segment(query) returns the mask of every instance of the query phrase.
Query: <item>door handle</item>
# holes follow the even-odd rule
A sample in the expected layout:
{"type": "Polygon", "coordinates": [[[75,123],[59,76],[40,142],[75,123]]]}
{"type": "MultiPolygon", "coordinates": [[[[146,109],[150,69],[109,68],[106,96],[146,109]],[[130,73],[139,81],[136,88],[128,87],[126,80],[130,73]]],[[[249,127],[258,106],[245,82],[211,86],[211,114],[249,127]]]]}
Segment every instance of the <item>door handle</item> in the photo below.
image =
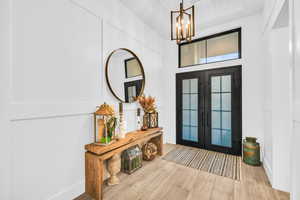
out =
{"type": "Polygon", "coordinates": [[[205,122],[203,121],[205,120],[204,117],[204,112],[202,112],[201,115],[201,123],[204,128],[204,126],[205,122]]]}

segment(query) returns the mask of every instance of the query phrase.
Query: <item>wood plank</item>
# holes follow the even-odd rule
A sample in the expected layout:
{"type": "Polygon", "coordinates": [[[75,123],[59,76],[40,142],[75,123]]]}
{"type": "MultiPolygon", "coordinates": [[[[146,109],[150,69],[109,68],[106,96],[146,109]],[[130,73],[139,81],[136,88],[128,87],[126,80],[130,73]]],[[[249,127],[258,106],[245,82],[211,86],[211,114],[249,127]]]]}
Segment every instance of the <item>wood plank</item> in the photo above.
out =
{"type": "Polygon", "coordinates": [[[200,171],[198,169],[198,175],[193,187],[193,189],[189,195],[187,199],[188,200],[197,200],[201,198],[201,200],[210,200],[211,198],[212,193],[214,185],[216,181],[216,175],[213,175],[206,172],[200,171]]]}
{"type": "Polygon", "coordinates": [[[235,181],[229,178],[223,177],[218,177],[218,182],[215,182],[214,186],[212,189],[211,198],[209,199],[214,200],[221,200],[219,199],[226,200],[232,200],[234,196],[234,183],[235,181]]]}
{"type": "MultiPolygon", "coordinates": [[[[290,200],[289,195],[290,194],[273,189],[268,182],[267,177],[262,167],[255,167],[243,164],[242,165],[242,177],[241,181],[236,181],[212,174],[179,165],[164,160],[158,157],[152,162],[143,162],[144,166],[131,175],[120,173],[119,176],[122,183],[112,187],[108,186],[104,186],[104,200],[161,200],[165,199],[196,200],[230,199],[235,200],[290,200]]],[[[168,145],[164,145],[165,150],[164,155],[168,152],[176,147],[177,145],[166,144],[168,145]]],[[[92,198],[82,194],[81,198],[75,200],[92,200],[92,198]]]]}
{"type": "Polygon", "coordinates": [[[125,138],[123,139],[118,140],[111,144],[106,146],[101,146],[94,143],[93,143],[86,145],[85,144],[85,149],[88,151],[98,155],[101,155],[108,152],[125,145],[136,141],[152,134],[162,131],[162,128],[152,128],[154,129],[149,129],[145,131],[135,131],[127,133],[125,138]]]}

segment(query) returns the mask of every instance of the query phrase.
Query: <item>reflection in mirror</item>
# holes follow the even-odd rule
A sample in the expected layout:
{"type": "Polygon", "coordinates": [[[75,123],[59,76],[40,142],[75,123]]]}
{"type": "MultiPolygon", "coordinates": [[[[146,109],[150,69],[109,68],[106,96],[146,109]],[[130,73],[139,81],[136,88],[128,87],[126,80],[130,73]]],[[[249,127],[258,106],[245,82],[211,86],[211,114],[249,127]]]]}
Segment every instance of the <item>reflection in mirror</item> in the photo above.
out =
{"type": "Polygon", "coordinates": [[[137,59],[135,58],[131,58],[126,60],[125,59],[125,64],[126,78],[130,78],[138,76],[141,76],[142,75],[141,68],[137,59]]]}
{"type": "Polygon", "coordinates": [[[143,92],[145,81],[144,71],[141,62],[133,52],[127,49],[117,49],[110,54],[106,63],[106,77],[108,85],[113,95],[120,101],[130,103],[135,101],[134,99],[142,94],[143,92]]]}

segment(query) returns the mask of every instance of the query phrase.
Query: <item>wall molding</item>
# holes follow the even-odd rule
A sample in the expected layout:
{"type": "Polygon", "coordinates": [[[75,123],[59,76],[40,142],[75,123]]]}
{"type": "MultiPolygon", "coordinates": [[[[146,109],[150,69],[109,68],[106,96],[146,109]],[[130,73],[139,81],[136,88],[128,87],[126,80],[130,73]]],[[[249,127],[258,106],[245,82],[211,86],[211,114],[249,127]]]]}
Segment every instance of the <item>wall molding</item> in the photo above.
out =
{"type": "Polygon", "coordinates": [[[85,192],[85,181],[83,180],[81,181],[76,183],[70,186],[48,198],[46,199],[49,200],[60,200],[73,199],[77,197],[85,192]]]}
{"type": "Polygon", "coordinates": [[[53,118],[71,116],[79,115],[90,114],[94,111],[97,104],[97,103],[89,102],[85,102],[63,103],[37,103],[33,102],[31,103],[12,103],[9,105],[10,109],[9,118],[12,122],[13,121],[32,120],[37,119],[53,118]]]}
{"type": "Polygon", "coordinates": [[[273,175],[271,165],[270,165],[268,160],[264,157],[263,162],[263,168],[264,168],[268,178],[271,184],[272,186],[273,184],[273,175]]]}
{"type": "MultiPolygon", "coordinates": [[[[44,119],[56,118],[71,117],[85,115],[91,115],[95,112],[96,106],[100,104],[97,102],[104,102],[102,101],[96,101],[94,102],[86,102],[64,103],[43,103],[45,104],[39,103],[11,103],[10,108],[9,119],[14,122],[17,121],[33,120],[44,119]]],[[[124,112],[135,112],[138,107],[136,103],[131,103],[133,104],[128,104],[124,106],[124,112]]],[[[112,104],[112,105],[118,113],[118,104],[112,104]]],[[[158,105],[157,108],[160,111],[165,108],[162,106],[158,105]]]]}
{"type": "Polygon", "coordinates": [[[278,17],[285,2],[285,0],[276,0],[272,7],[271,12],[268,14],[267,19],[267,20],[264,25],[263,32],[264,33],[268,32],[267,31],[272,29],[278,17]]]}

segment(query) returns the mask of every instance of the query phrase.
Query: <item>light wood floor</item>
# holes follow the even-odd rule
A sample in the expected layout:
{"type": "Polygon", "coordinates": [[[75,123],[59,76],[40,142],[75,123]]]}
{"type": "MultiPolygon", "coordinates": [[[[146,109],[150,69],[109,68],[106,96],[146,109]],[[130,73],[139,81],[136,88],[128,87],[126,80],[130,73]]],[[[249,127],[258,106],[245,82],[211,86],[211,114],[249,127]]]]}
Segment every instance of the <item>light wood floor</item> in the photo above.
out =
{"type": "MultiPolygon", "coordinates": [[[[263,168],[249,166],[243,163],[241,181],[237,181],[198,170],[186,167],[170,162],[161,159],[161,158],[157,158],[151,162],[146,162],[142,168],[131,175],[120,173],[121,184],[114,186],[105,186],[104,191],[104,200],[201,200],[285,200],[289,200],[289,194],[272,189],[263,168]]],[[[164,151],[165,154],[174,148],[176,145],[166,144],[164,151]]],[[[84,194],[74,200],[92,200],[84,194]]]]}

